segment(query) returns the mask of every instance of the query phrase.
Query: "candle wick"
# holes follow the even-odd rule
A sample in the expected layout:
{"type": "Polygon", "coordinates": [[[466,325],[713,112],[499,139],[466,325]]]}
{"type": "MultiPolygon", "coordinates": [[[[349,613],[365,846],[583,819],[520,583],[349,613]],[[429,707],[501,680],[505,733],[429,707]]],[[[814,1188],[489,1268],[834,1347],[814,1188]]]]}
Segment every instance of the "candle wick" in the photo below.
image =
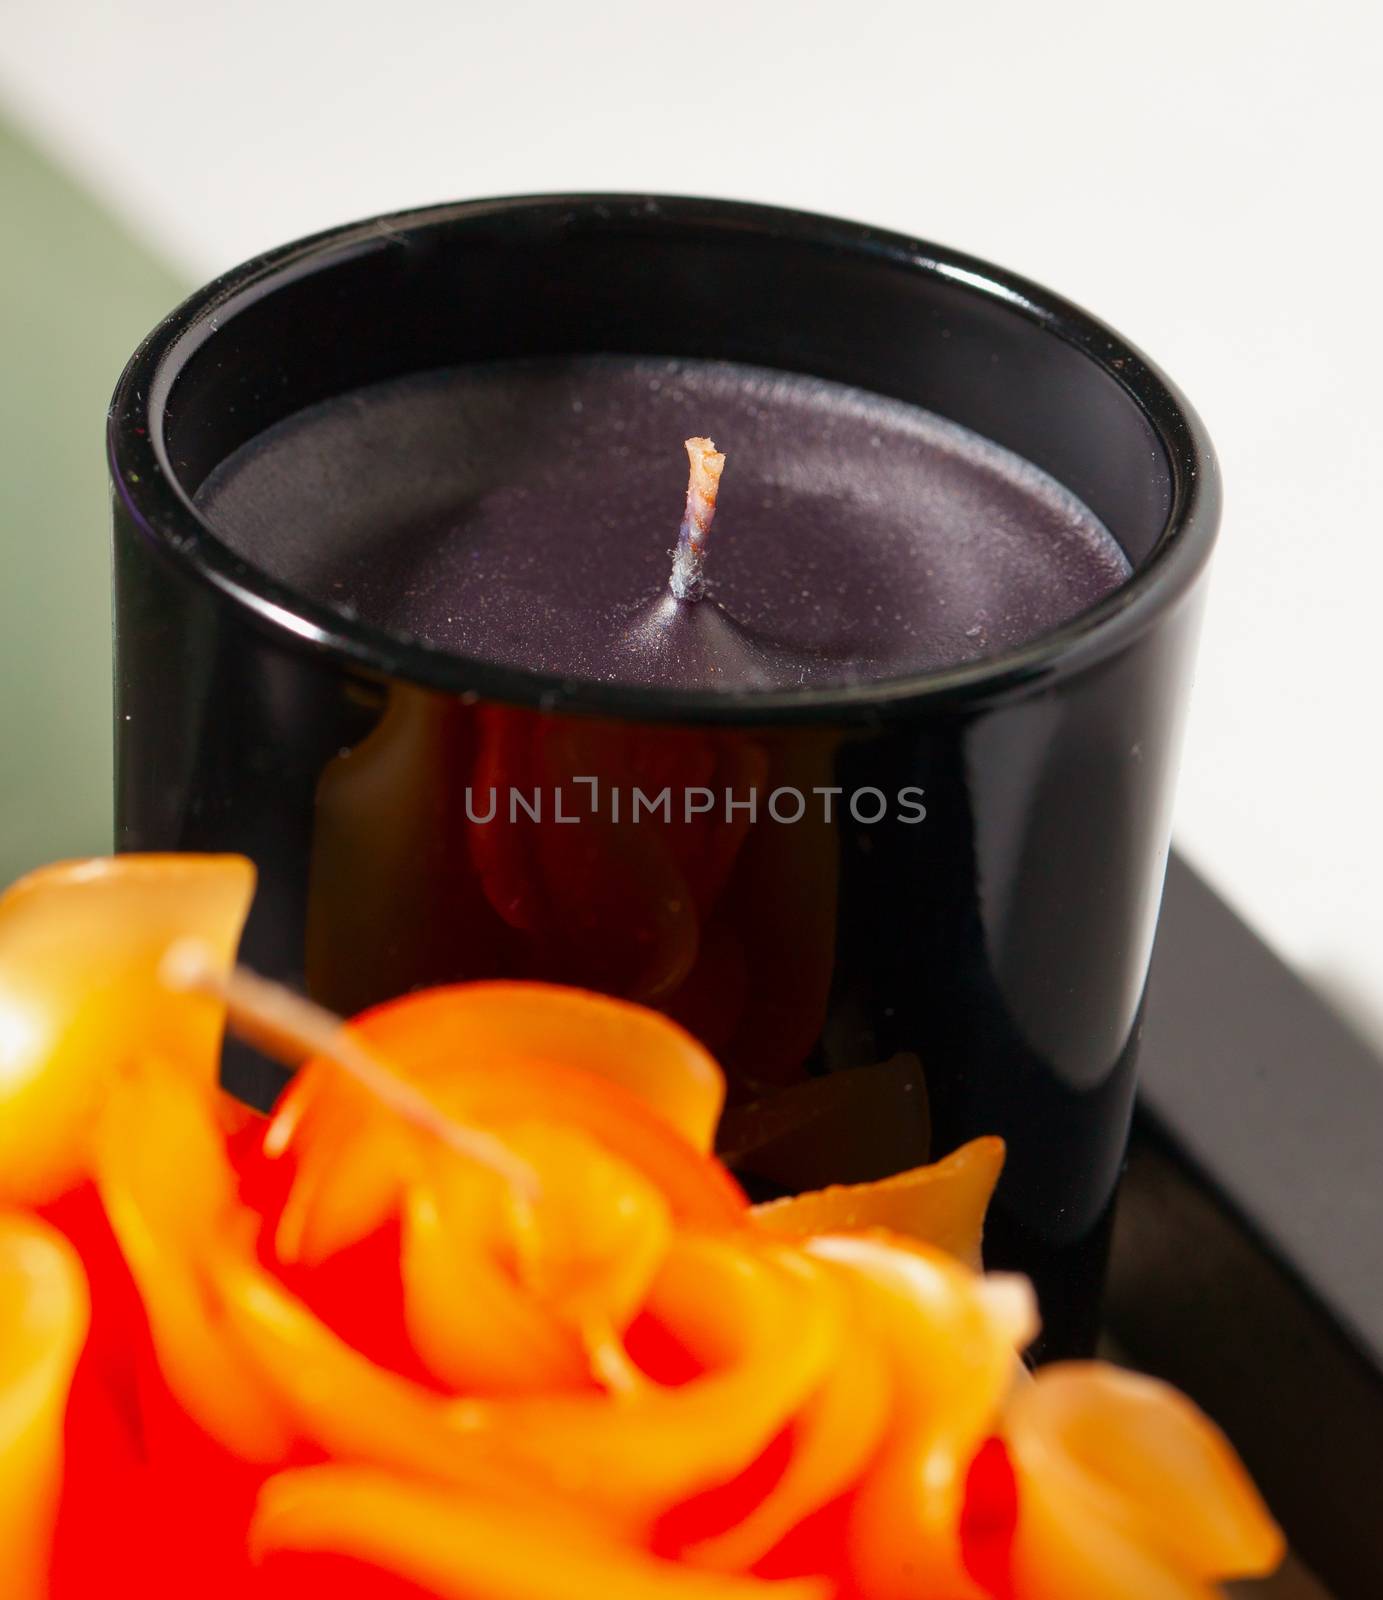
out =
{"type": "Polygon", "coordinates": [[[685,510],[674,555],[670,583],[671,592],[678,601],[699,601],[705,593],[705,543],[715,512],[718,489],[725,458],[709,438],[693,437],[684,441],[689,463],[689,477],[685,510]]]}
{"type": "Polygon", "coordinates": [[[207,948],[195,940],[178,940],[168,949],[161,964],[160,977],[166,987],[176,992],[204,995],[226,1006],[228,1024],[243,1038],[295,1069],[306,1057],[324,1057],[380,1104],[462,1156],[496,1172],[526,1197],[537,1193],[537,1176],[529,1164],[513,1154],[495,1135],[456,1121],[417,1086],[367,1049],[342,1018],[309,1000],[240,966],[222,973],[207,948]]]}

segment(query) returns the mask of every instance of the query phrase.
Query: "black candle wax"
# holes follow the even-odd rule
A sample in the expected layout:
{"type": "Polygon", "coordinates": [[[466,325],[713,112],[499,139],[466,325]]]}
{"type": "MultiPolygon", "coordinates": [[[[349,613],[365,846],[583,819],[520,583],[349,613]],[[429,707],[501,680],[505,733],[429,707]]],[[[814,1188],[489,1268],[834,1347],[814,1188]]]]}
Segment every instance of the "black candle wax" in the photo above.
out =
{"type": "Polygon", "coordinates": [[[575,678],[664,686],[739,689],[863,682],[933,670],[999,653],[1054,628],[1092,605],[1129,576],[1125,555],[1091,511],[1046,474],[991,441],[916,407],[822,380],[728,363],[613,356],[499,362],[438,371],[357,390],[289,417],[232,454],[204,484],[197,500],[223,539],[249,562],[306,594],[396,632],[472,656],[575,678]],[[729,456],[707,560],[709,595],[699,603],[673,601],[666,584],[685,486],[687,434],[709,434],[729,456]]]}

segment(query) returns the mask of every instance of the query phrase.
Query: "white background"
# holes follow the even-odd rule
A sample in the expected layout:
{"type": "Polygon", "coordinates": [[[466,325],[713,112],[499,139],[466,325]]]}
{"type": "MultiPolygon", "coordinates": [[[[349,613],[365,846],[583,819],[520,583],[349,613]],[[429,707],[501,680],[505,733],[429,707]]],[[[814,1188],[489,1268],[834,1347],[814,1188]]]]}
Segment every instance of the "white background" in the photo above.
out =
{"type": "Polygon", "coordinates": [[[1115,324],[1167,369],[1204,414],[1223,458],[1228,499],[1177,814],[1180,846],[1265,934],[1383,1040],[1383,719],[1378,713],[1383,637],[1383,343],[1378,310],[1383,5],[1262,0],[1038,3],[740,0],[707,8],[546,0],[373,0],[369,5],[302,0],[4,0],[0,7],[0,95],[42,141],[189,275],[201,279],[266,245],[376,210],[463,196],[570,188],[658,189],[758,199],[836,212],[962,246],[1049,282],[1115,324]]]}

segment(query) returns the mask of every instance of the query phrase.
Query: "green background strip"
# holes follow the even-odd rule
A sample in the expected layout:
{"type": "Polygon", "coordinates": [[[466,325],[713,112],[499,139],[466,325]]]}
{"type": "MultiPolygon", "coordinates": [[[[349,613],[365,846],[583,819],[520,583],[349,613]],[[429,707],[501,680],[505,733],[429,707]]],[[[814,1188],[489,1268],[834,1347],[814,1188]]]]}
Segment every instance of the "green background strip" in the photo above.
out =
{"type": "Polygon", "coordinates": [[[111,690],[109,513],[104,464],[103,416],[119,370],[137,343],[185,291],[175,274],[10,125],[0,119],[0,189],[4,236],[0,257],[0,725],[0,885],[46,859],[107,851],[111,840],[111,690]]]}

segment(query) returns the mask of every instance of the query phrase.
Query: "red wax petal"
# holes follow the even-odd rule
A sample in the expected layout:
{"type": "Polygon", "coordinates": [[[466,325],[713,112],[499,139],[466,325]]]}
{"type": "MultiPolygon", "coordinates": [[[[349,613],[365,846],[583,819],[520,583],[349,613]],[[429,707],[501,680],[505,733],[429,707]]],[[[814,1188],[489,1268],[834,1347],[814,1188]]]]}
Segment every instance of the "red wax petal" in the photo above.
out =
{"type": "Polygon", "coordinates": [[[401,1242],[399,1222],[392,1221],[365,1238],[313,1266],[270,1264],[277,1277],[319,1318],[350,1345],[378,1365],[422,1385],[437,1389],[436,1381],[417,1356],[407,1332],[400,1265],[401,1242]]]}
{"type": "Polygon", "coordinates": [[[688,1547],[721,1533],[739,1523],[774,1487],[786,1469],[792,1453],[793,1430],[789,1425],[774,1438],[756,1460],[730,1481],[696,1496],[675,1508],[661,1519],[653,1534],[652,1546],[656,1553],[674,1558],[688,1547]]]}
{"type": "Polygon", "coordinates": [[[969,1468],[960,1531],[963,1563],[968,1574],[994,1600],[1012,1600],[1011,1555],[1018,1514],[1018,1498],[1016,1478],[1004,1442],[992,1437],[981,1446],[969,1468]]]}
{"type": "Polygon", "coordinates": [[[250,1587],[244,1592],[246,1600],[304,1600],[329,1597],[333,1600],[434,1600],[432,1593],[405,1579],[344,1556],[284,1552],[272,1555],[255,1573],[250,1587]]]}

